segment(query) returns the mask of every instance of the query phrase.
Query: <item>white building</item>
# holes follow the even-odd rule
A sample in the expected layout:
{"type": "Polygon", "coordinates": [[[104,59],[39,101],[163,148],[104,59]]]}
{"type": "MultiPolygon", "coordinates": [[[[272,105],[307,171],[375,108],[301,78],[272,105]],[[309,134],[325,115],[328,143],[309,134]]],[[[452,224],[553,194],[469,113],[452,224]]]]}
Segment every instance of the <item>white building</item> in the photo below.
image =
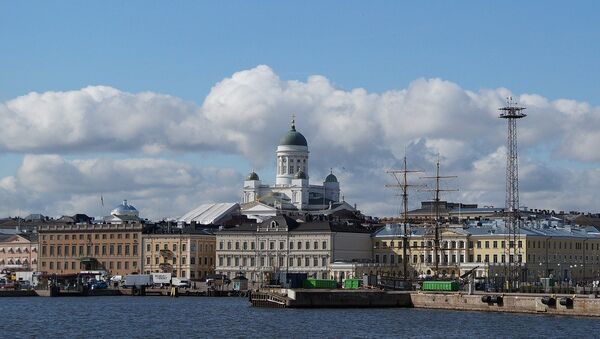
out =
{"type": "Polygon", "coordinates": [[[276,216],[257,224],[248,224],[233,228],[220,230],[217,234],[216,245],[216,273],[223,274],[233,278],[237,272],[243,272],[248,279],[255,282],[266,283],[278,272],[290,272],[307,273],[309,277],[324,278],[329,278],[329,266],[336,261],[359,261],[370,260],[372,253],[370,231],[359,225],[323,220],[304,222],[300,222],[286,216],[276,216]]]}
{"type": "Polygon", "coordinates": [[[281,139],[276,151],[276,176],[275,185],[270,185],[262,182],[259,177],[254,171],[249,174],[244,182],[242,201],[242,213],[259,221],[271,216],[282,214],[295,214],[299,215],[306,214],[329,214],[339,210],[345,210],[356,211],[351,205],[340,200],[340,187],[336,176],[331,172],[324,180],[321,185],[311,185],[309,181],[309,151],[306,139],[300,132],[296,131],[295,123],[292,119],[291,128],[281,139]]]}

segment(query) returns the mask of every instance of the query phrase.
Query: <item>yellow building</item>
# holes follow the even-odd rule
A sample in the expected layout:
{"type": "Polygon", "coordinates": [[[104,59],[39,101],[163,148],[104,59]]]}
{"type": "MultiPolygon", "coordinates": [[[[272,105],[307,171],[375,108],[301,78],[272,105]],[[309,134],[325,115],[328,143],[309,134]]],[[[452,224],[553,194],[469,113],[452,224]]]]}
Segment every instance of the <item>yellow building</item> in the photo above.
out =
{"type": "MultiPolygon", "coordinates": [[[[516,241],[510,241],[503,227],[495,224],[466,227],[462,225],[445,226],[440,229],[440,249],[438,255],[439,276],[455,277],[473,269],[477,278],[504,279],[508,263],[520,268],[520,281],[534,282],[543,277],[552,277],[559,280],[586,281],[597,280],[600,276],[600,238],[598,233],[588,233],[585,229],[573,228],[522,228],[516,241]]],[[[400,225],[388,225],[372,235],[374,265],[371,269],[377,274],[401,277],[403,273],[402,238],[403,231],[400,225]]],[[[424,277],[433,275],[435,271],[433,243],[433,231],[424,227],[412,227],[409,238],[409,277],[424,277]]]]}
{"type": "Polygon", "coordinates": [[[141,272],[141,237],[143,225],[137,221],[128,223],[112,224],[57,223],[38,226],[39,251],[38,256],[38,270],[50,274],[58,274],[67,275],[76,274],[81,271],[98,270],[104,270],[113,275],[123,275],[141,272]]]}
{"type": "Polygon", "coordinates": [[[143,242],[144,252],[143,256],[145,273],[171,273],[173,277],[181,277],[193,280],[204,279],[207,275],[214,274],[215,268],[215,235],[209,230],[197,228],[193,226],[189,226],[182,228],[172,227],[164,225],[158,225],[151,229],[147,229],[147,233],[143,234],[143,242]]]}

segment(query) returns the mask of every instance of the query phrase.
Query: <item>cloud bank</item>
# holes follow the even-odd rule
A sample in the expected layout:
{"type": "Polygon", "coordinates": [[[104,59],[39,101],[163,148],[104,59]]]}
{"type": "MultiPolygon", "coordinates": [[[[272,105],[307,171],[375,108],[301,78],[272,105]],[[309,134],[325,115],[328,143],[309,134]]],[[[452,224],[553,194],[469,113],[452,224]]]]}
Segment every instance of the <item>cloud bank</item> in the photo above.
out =
{"type": "MultiPolygon", "coordinates": [[[[386,177],[385,169],[399,166],[405,151],[412,167],[431,172],[439,152],[444,173],[460,176],[448,185],[461,190],[448,199],[502,206],[504,199],[504,181],[506,122],[497,118],[498,110],[510,95],[527,108],[528,118],[519,121],[522,204],[538,208],[597,210],[594,192],[600,188],[598,176],[600,155],[593,147],[600,143],[600,108],[568,99],[550,100],[536,94],[515,94],[504,88],[471,91],[443,79],[417,79],[404,88],[373,94],[362,88],[342,90],[324,76],[314,75],[305,80],[282,80],[269,66],[262,66],[238,72],[214,85],[202,103],[188,102],[174,96],[150,92],[130,93],[106,86],[92,86],[68,92],[31,93],[0,104],[0,151],[27,154],[16,173],[0,180],[0,198],[4,201],[2,213],[14,215],[16,209],[50,214],[99,213],[98,195],[101,191],[116,202],[126,196],[148,216],[154,218],[180,215],[204,201],[238,201],[243,174],[230,169],[192,165],[178,158],[182,154],[230,154],[257,168],[270,168],[274,161],[274,151],[280,136],[288,129],[291,115],[296,113],[298,129],[307,137],[311,153],[310,180],[319,182],[331,166],[340,179],[345,200],[357,203],[360,209],[369,214],[388,215],[395,213],[398,200],[383,187],[391,178],[386,177]],[[124,154],[131,159],[113,159],[105,154],[124,154]]],[[[414,193],[414,200],[430,198],[423,193],[414,193]]]]}

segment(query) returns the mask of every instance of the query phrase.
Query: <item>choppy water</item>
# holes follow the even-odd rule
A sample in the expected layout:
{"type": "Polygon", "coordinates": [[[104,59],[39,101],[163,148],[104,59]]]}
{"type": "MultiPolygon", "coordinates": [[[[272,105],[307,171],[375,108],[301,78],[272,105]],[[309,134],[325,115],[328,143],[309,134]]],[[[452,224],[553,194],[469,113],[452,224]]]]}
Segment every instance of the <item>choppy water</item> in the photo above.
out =
{"type": "Polygon", "coordinates": [[[178,298],[156,297],[76,297],[50,298],[33,297],[29,298],[0,298],[0,336],[6,338],[35,337],[99,337],[122,338],[172,338],[205,337],[317,338],[326,337],[386,338],[397,337],[477,338],[516,337],[522,338],[541,337],[558,337],[589,338],[600,336],[600,319],[551,316],[408,309],[263,309],[250,307],[246,298],[201,298],[185,297],[178,298]]]}

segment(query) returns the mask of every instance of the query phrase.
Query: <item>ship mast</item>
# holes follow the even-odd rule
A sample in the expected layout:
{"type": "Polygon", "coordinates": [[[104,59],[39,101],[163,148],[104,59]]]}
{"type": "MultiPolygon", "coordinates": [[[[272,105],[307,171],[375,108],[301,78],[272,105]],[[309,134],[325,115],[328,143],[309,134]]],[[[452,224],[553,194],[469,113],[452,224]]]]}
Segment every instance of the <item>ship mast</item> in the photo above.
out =
{"type": "Polygon", "coordinates": [[[409,249],[409,242],[408,238],[410,234],[410,230],[408,226],[408,191],[409,187],[414,187],[420,185],[412,185],[408,183],[408,174],[422,172],[417,170],[408,170],[407,165],[407,158],[405,154],[403,161],[403,169],[397,170],[390,170],[386,171],[393,176],[397,183],[398,184],[390,184],[385,187],[401,188],[401,192],[403,208],[402,218],[403,222],[402,249],[403,275],[403,280],[408,280],[409,274],[408,275],[409,249]]]}
{"type": "Polygon", "coordinates": [[[440,228],[441,220],[439,206],[440,208],[440,192],[458,191],[455,189],[442,189],[440,186],[440,180],[445,179],[452,179],[458,176],[440,176],[440,164],[439,153],[438,158],[436,164],[436,175],[427,177],[421,177],[421,179],[435,179],[435,189],[428,189],[424,191],[434,192],[434,211],[435,215],[434,226],[434,254],[433,258],[434,264],[434,273],[436,278],[439,277],[439,254],[441,249],[440,246],[440,228]]]}

